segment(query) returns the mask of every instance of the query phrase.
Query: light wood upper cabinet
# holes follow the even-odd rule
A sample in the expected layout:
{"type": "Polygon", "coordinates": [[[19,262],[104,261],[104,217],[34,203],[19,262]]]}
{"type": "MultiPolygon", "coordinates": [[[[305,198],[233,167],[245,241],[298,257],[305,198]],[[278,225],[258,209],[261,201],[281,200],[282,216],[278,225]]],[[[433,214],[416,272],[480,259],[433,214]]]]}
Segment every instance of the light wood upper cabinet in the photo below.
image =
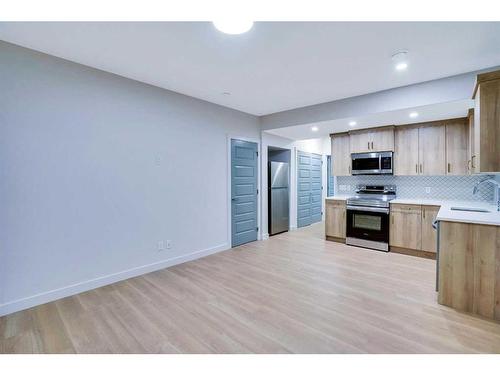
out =
{"type": "MultiPolygon", "coordinates": [[[[463,118],[393,127],[386,127],[332,135],[332,156],[340,155],[340,159],[333,165],[333,174],[340,176],[350,175],[351,153],[357,153],[381,151],[394,151],[394,175],[467,175],[478,162],[476,149],[477,140],[472,148],[470,138],[476,139],[477,127],[469,115],[469,119],[463,118]],[[470,132],[473,126],[476,133],[470,132]]],[[[481,171],[476,167],[476,172],[481,171]]]]}
{"type": "Polygon", "coordinates": [[[436,252],[437,238],[437,232],[432,226],[433,222],[437,216],[440,206],[421,206],[422,211],[421,228],[421,250],[429,252],[436,252]]]}
{"type": "Polygon", "coordinates": [[[394,157],[395,175],[442,175],[446,174],[446,128],[441,122],[427,123],[421,125],[398,127],[395,132],[395,153],[394,157]]]}
{"type": "Polygon", "coordinates": [[[372,140],[370,144],[371,148],[370,152],[371,151],[394,151],[394,127],[387,128],[383,128],[379,130],[372,132],[372,140]]]}
{"type": "Polygon", "coordinates": [[[326,200],[325,207],[325,235],[329,237],[342,238],[346,238],[346,202],[344,201],[326,200]]]}
{"type": "Polygon", "coordinates": [[[351,141],[351,153],[375,152],[382,151],[394,151],[394,127],[385,127],[369,130],[356,131],[350,133],[351,141]]]}
{"type": "Polygon", "coordinates": [[[468,123],[463,119],[455,119],[457,120],[450,121],[446,123],[446,175],[466,175],[468,172],[467,160],[468,152],[468,123]]]}
{"type": "Polygon", "coordinates": [[[419,250],[421,247],[421,206],[417,205],[391,204],[390,217],[390,238],[389,242],[390,246],[419,250]]]}
{"type": "Polygon", "coordinates": [[[332,161],[332,174],[335,176],[347,176],[351,175],[351,166],[350,143],[350,137],[348,133],[342,133],[340,134],[335,134],[331,136],[331,143],[332,151],[331,149],[332,161]]]}
{"type": "Polygon", "coordinates": [[[418,165],[419,163],[418,158],[419,154],[418,149],[419,142],[418,137],[418,127],[400,127],[395,129],[395,142],[394,165],[394,175],[418,175],[418,165]]]}
{"type": "Polygon", "coordinates": [[[446,169],[445,138],[445,126],[441,125],[432,125],[428,126],[419,127],[419,175],[446,175],[446,169]]]}
{"type": "Polygon", "coordinates": [[[469,109],[468,116],[467,115],[468,127],[468,161],[467,159],[468,174],[470,174],[474,173],[474,169],[472,163],[472,157],[474,154],[474,109],[469,109]]]}
{"type": "Polygon", "coordinates": [[[357,153],[370,152],[371,140],[371,131],[359,131],[350,133],[350,153],[357,153]]]}
{"type": "Polygon", "coordinates": [[[496,172],[500,172],[500,75],[500,71],[496,71],[478,75],[475,93],[474,126],[474,152],[472,156],[472,162],[475,173],[496,172]]]}

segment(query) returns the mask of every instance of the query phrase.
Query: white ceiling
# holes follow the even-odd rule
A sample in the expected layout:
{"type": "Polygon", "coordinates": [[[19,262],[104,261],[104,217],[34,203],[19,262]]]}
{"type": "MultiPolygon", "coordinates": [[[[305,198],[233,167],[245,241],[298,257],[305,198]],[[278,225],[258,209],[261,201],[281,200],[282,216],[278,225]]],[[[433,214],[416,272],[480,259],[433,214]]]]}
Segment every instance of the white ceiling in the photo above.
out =
{"type": "Polygon", "coordinates": [[[70,23],[66,22],[22,23],[0,23],[0,39],[144,82],[199,98],[256,115],[261,115],[406,85],[485,68],[500,65],[500,22],[492,23],[423,23],[273,22],[258,22],[250,32],[238,36],[221,34],[208,22],[114,23],[70,23]],[[402,49],[409,50],[410,65],[407,72],[396,73],[391,64],[391,54],[402,49]]]}
{"type": "Polygon", "coordinates": [[[389,125],[400,125],[464,117],[467,115],[468,109],[474,107],[474,101],[470,99],[435,104],[399,110],[375,113],[363,117],[339,119],[333,120],[299,125],[268,130],[265,132],[295,140],[308,139],[326,137],[330,134],[360,129],[389,125]],[[417,112],[419,117],[413,118],[409,117],[410,112],[417,112]],[[352,127],[348,125],[350,121],[356,121],[356,126],[352,127]],[[312,131],[313,126],[317,127],[319,131],[312,131]]]}

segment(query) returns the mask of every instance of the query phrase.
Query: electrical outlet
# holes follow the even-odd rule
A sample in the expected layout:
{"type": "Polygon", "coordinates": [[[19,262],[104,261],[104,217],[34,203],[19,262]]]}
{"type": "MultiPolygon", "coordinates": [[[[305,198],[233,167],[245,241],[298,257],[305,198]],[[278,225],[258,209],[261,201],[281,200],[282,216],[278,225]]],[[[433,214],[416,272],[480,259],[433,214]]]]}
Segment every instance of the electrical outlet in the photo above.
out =
{"type": "Polygon", "coordinates": [[[428,194],[432,193],[431,192],[431,187],[425,187],[425,192],[428,194]]]}
{"type": "Polygon", "coordinates": [[[172,242],[171,240],[167,240],[166,243],[166,249],[171,249],[172,247],[172,242]]]}
{"type": "Polygon", "coordinates": [[[162,251],[166,249],[165,244],[165,242],[161,240],[159,241],[158,242],[158,251],[162,251]]]}

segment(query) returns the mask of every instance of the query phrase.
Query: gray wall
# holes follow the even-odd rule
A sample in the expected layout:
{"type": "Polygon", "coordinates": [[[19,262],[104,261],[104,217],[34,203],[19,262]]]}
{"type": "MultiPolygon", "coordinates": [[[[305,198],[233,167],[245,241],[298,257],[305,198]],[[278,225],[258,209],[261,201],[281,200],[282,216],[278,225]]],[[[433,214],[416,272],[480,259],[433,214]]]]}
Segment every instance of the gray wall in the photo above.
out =
{"type": "Polygon", "coordinates": [[[258,118],[246,114],[9,44],[0,41],[0,315],[59,297],[227,248],[228,234],[227,134],[259,139],[260,135],[258,118]],[[158,242],[172,240],[172,249],[158,252],[158,242]]]}

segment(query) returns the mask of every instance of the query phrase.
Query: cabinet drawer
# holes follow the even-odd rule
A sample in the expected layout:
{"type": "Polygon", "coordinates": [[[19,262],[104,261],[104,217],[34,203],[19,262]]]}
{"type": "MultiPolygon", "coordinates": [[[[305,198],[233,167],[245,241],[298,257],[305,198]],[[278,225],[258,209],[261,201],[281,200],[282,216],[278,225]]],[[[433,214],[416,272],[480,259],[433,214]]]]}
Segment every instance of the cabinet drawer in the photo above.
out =
{"type": "Polygon", "coordinates": [[[346,201],[344,200],[334,200],[328,199],[325,201],[326,205],[340,206],[345,207],[346,205],[346,201]]]}
{"type": "Polygon", "coordinates": [[[421,205],[405,204],[391,204],[390,207],[391,211],[398,212],[418,213],[419,215],[421,212],[421,205]]]}

